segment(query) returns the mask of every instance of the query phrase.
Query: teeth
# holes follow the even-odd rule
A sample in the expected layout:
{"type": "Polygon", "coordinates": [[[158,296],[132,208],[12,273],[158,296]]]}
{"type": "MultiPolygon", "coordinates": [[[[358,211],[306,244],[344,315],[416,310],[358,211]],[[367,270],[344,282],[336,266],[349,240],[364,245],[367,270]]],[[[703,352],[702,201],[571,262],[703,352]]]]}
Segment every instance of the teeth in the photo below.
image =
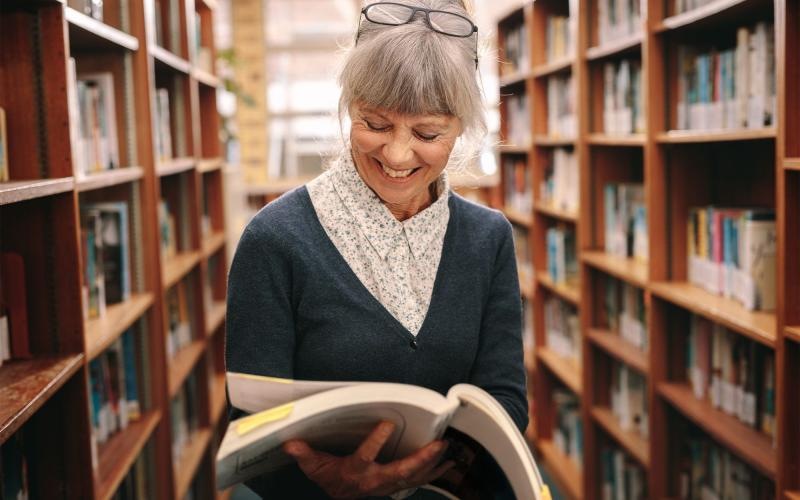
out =
{"type": "Polygon", "coordinates": [[[379,162],[384,172],[388,175],[393,178],[403,178],[407,177],[417,169],[411,169],[399,171],[391,169],[379,162]]]}

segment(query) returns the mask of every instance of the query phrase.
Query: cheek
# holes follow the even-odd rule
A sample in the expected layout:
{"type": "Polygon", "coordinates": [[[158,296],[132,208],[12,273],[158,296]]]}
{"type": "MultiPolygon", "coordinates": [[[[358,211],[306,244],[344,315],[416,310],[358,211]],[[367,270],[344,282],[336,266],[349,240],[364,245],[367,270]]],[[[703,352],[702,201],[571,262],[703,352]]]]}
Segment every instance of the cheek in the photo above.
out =
{"type": "Polygon", "coordinates": [[[364,153],[371,152],[381,146],[382,142],[379,135],[368,131],[354,129],[351,132],[351,142],[359,152],[364,153]]]}

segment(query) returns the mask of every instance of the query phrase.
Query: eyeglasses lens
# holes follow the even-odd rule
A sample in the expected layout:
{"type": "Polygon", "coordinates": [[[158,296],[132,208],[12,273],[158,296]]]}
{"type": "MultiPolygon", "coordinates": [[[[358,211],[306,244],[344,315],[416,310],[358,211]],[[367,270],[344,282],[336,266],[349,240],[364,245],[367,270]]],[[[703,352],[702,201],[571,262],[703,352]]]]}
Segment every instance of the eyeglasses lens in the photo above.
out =
{"type": "Polygon", "coordinates": [[[400,25],[409,22],[414,11],[413,8],[404,5],[384,3],[371,4],[365,11],[365,17],[370,21],[374,23],[392,25],[400,25]]]}
{"type": "Polygon", "coordinates": [[[447,12],[439,11],[430,11],[428,17],[431,27],[435,30],[442,33],[460,37],[466,37],[473,33],[473,26],[471,22],[464,18],[447,12]]]}

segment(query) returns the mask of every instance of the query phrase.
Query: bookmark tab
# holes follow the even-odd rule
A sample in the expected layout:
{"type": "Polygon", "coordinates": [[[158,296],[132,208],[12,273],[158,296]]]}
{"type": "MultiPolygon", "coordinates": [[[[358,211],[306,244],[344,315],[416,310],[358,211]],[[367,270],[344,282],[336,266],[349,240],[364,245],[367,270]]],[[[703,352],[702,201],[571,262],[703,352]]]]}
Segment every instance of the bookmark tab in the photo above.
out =
{"type": "Polygon", "coordinates": [[[241,436],[266,424],[283,419],[289,416],[293,410],[293,403],[286,403],[286,404],[257,413],[244,418],[237,424],[236,429],[237,433],[241,436]]]}

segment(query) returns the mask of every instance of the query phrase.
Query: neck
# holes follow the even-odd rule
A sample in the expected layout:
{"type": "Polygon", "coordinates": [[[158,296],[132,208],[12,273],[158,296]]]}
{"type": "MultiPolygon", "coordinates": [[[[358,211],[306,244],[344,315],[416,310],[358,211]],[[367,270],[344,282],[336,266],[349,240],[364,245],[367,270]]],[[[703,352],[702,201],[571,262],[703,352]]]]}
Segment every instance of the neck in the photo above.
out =
{"type": "Polygon", "coordinates": [[[417,199],[401,204],[394,204],[381,200],[397,220],[402,222],[412,217],[430,206],[437,198],[437,180],[429,185],[428,190],[417,199]]]}

